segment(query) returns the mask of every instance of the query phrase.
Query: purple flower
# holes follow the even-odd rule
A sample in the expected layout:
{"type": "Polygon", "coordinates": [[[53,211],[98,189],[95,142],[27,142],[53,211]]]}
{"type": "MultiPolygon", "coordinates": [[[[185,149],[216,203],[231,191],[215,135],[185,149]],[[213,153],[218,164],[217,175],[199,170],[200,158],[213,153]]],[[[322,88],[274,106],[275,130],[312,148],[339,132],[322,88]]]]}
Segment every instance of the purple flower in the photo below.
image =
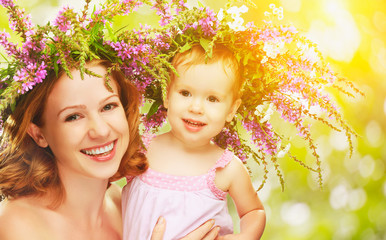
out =
{"type": "Polygon", "coordinates": [[[6,8],[11,8],[15,7],[14,1],[12,0],[1,0],[0,3],[2,5],[6,8]]]}

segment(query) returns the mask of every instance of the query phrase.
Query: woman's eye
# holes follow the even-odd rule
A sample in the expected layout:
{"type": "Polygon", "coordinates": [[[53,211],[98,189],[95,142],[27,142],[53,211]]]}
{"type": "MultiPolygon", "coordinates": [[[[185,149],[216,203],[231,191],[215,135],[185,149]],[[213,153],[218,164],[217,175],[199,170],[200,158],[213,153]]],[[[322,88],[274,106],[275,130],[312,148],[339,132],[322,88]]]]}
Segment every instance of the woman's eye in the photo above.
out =
{"type": "Polygon", "coordinates": [[[118,105],[117,103],[110,103],[108,104],[103,107],[103,111],[109,111],[119,106],[118,105]]]}
{"type": "Polygon", "coordinates": [[[191,96],[190,92],[186,90],[181,90],[180,93],[182,96],[187,97],[191,96]]]}
{"type": "Polygon", "coordinates": [[[209,96],[208,99],[209,102],[219,102],[219,99],[217,97],[213,96],[209,96]]]}
{"type": "Polygon", "coordinates": [[[65,122],[71,122],[79,119],[80,117],[80,115],[78,114],[73,114],[71,115],[70,115],[65,118],[65,122]]]}

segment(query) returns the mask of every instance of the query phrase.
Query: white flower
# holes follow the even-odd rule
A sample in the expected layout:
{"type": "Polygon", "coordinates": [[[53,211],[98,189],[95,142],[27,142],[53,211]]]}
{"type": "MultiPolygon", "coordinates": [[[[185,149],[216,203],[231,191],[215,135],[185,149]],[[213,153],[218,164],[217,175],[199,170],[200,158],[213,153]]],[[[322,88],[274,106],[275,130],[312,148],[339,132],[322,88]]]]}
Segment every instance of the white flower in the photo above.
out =
{"type": "Polygon", "coordinates": [[[240,17],[236,18],[235,18],[233,22],[228,22],[228,24],[231,29],[235,31],[244,31],[246,29],[243,25],[244,21],[244,19],[240,17]]]}
{"type": "Polygon", "coordinates": [[[243,6],[239,8],[240,7],[234,6],[232,7],[227,10],[227,13],[230,14],[233,19],[239,18],[241,14],[242,13],[246,13],[248,10],[248,6],[247,8],[244,4],[243,6]]]}
{"type": "MultiPolygon", "coordinates": [[[[282,20],[284,16],[283,13],[283,7],[276,8],[275,4],[270,4],[269,7],[270,8],[272,9],[272,13],[273,15],[278,17],[279,20],[282,20]]],[[[272,14],[269,12],[264,12],[265,16],[268,16],[272,14]]]]}
{"type": "Polygon", "coordinates": [[[313,47],[309,47],[308,45],[299,43],[298,42],[297,47],[300,48],[301,56],[301,60],[305,61],[309,61],[312,64],[320,60],[318,54],[317,50],[313,47]]]}
{"type": "Polygon", "coordinates": [[[287,144],[285,148],[278,152],[277,157],[280,158],[284,157],[288,152],[290,148],[291,145],[289,144],[287,144]]]}
{"type": "Polygon", "coordinates": [[[262,64],[268,61],[268,57],[266,56],[265,55],[261,61],[262,64]]]}
{"type": "Polygon", "coordinates": [[[240,17],[240,12],[238,7],[234,6],[230,8],[226,11],[226,12],[231,15],[232,18],[234,19],[238,17],[240,17]]]}
{"type": "Polygon", "coordinates": [[[245,13],[248,12],[248,7],[244,5],[240,7],[239,10],[241,13],[245,13]]]}
{"type": "Polygon", "coordinates": [[[224,10],[221,8],[218,13],[217,16],[218,20],[221,21],[224,19],[224,10]]]}
{"type": "Polygon", "coordinates": [[[255,115],[264,116],[260,119],[260,123],[264,123],[270,120],[271,117],[274,112],[274,105],[275,104],[271,103],[268,105],[265,104],[257,106],[255,111],[255,115]]]}
{"type": "Polygon", "coordinates": [[[282,41],[268,41],[270,42],[265,42],[264,45],[263,49],[266,53],[269,58],[273,59],[277,57],[277,55],[284,52],[285,43],[282,41]]]}
{"type": "Polygon", "coordinates": [[[310,78],[315,78],[316,76],[316,70],[314,67],[313,69],[310,73],[310,78]]]}

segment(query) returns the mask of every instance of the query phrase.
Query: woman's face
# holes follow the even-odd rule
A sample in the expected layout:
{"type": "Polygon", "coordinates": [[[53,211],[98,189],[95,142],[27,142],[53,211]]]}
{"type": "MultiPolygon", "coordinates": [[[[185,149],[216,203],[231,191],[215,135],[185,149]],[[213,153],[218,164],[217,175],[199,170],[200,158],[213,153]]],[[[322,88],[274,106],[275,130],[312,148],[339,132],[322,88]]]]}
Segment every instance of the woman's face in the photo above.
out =
{"type": "MultiPolygon", "coordinates": [[[[48,97],[47,102],[43,115],[43,125],[40,129],[43,137],[57,159],[58,168],[62,178],[67,176],[78,175],[90,178],[107,179],[112,176],[117,172],[120,162],[127,149],[129,141],[129,128],[126,116],[118,94],[117,85],[115,81],[111,81],[113,92],[108,91],[104,84],[104,79],[85,74],[83,81],[78,70],[72,70],[73,79],[70,79],[67,75],[63,75],[54,86],[52,91],[48,97]]],[[[101,66],[97,65],[95,66],[86,66],[92,71],[102,76],[106,74],[106,69],[101,66]]]]}

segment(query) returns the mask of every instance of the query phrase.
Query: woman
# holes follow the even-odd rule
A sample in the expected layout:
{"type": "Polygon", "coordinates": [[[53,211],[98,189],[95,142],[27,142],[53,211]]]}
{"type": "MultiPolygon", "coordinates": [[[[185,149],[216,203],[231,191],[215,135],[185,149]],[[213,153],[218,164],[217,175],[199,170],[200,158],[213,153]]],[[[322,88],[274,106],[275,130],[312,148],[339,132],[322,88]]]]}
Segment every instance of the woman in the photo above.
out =
{"type": "MultiPolygon", "coordinates": [[[[9,200],[1,205],[0,226],[0,239],[120,239],[121,234],[120,209],[120,190],[115,184],[108,187],[110,178],[116,179],[127,174],[138,174],[147,168],[146,159],[136,152],[139,143],[138,128],[138,107],[140,99],[134,87],[126,83],[124,77],[117,72],[113,72],[111,78],[112,93],[104,85],[105,79],[88,75],[82,80],[78,70],[71,70],[73,79],[62,73],[58,78],[53,74],[36,87],[19,101],[11,117],[13,121],[5,123],[4,136],[9,143],[1,153],[1,191],[9,200]]],[[[87,64],[88,69],[102,76],[106,75],[106,69],[109,62],[98,61],[87,64]]]]}
{"type": "MultiPolygon", "coordinates": [[[[57,77],[53,73],[19,100],[9,119],[4,125],[4,131],[2,137],[3,147],[0,158],[0,187],[3,195],[8,199],[0,204],[0,240],[11,239],[122,239],[120,188],[108,182],[126,175],[138,175],[148,168],[146,160],[137,150],[139,145],[138,124],[138,113],[140,98],[135,88],[125,80],[124,76],[119,71],[112,71],[108,79],[89,75],[81,79],[79,70],[72,69],[73,80],[63,73],[57,77]],[[112,89],[106,87],[107,80],[112,89]]],[[[110,65],[109,61],[94,61],[86,64],[87,69],[100,76],[105,76],[110,65]]],[[[153,239],[161,239],[164,221],[160,221],[153,239]]],[[[198,234],[204,234],[213,223],[209,222],[204,225],[198,234]]],[[[192,239],[202,239],[191,234],[192,239]]],[[[210,234],[215,234],[216,228],[210,234]]]]}

